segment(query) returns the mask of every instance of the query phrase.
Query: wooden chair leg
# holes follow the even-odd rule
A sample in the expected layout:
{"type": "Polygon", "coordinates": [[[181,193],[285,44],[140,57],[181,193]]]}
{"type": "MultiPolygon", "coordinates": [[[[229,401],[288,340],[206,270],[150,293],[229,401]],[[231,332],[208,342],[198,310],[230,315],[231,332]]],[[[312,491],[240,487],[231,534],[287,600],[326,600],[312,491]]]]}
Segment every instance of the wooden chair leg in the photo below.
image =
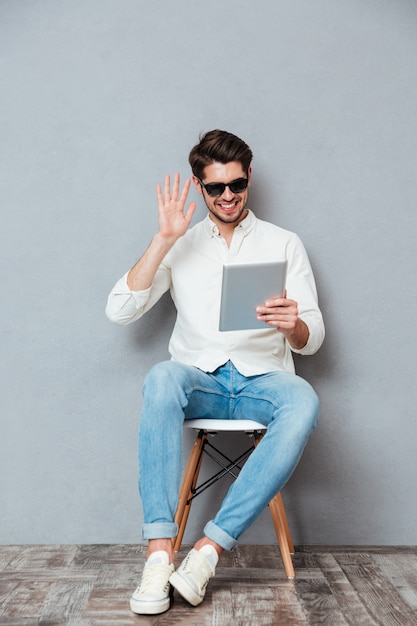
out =
{"type": "Polygon", "coordinates": [[[280,516],[286,533],[287,541],[290,553],[290,554],[294,555],[295,551],[290,530],[287,518],[283,501],[281,493],[279,493],[275,496],[280,512],[280,516]]]}
{"type": "MultiPolygon", "coordinates": [[[[282,498],[281,494],[277,493],[275,497],[270,501],[269,506],[270,511],[276,534],[281,555],[286,573],[288,578],[291,579],[295,578],[295,573],[291,556],[294,552],[294,547],[282,498]]],[[[259,444],[263,436],[261,433],[255,433],[254,440],[255,447],[259,444]]]]}
{"type": "Polygon", "coordinates": [[[178,526],[178,534],[173,540],[174,551],[179,551],[181,546],[183,537],[188,519],[188,517],[192,503],[189,501],[192,495],[192,490],[195,488],[200,470],[203,456],[203,447],[208,434],[200,432],[197,436],[194,442],[185,471],[180,490],[178,505],[175,517],[175,521],[178,526]]]}
{"type": "Polygon", "coordinates": [[[203,456],[204,455],[200,454],[195,469],[193,479],[191,483],[190,489],[186,498],[185,502],[185,506],[183,510],[182,516],[178,523],[178,532],[177,537],[174,543],[174,551],[178,552],[180,550],[191,507],[192,503],[191,499],[193,495],[197,482],[202,462],[203,456]]]}
{"type": "Polygon", "coordinates": [[[285,525],[282,516],[281,508],[276,496],[269,502],[269,507],[275,530],[286,574],[289,579],[293,579],[295,577],[295,573],[291,557],[290,550],[285,525]]]}

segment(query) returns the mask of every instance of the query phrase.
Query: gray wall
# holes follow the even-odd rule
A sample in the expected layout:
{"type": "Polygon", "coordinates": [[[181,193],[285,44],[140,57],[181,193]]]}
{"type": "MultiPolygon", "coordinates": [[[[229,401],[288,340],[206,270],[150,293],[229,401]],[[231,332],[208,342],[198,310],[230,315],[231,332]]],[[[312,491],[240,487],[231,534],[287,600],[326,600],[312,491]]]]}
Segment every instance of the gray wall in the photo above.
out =
{"type": "MultiPolygon", "coordinates": [[[[167,343],[175,314],[168,296],[141,322],[124,329],[110,324],[103,315],[107,294],[118,277],[136,261],[157,227],[154,185],[169,171],[188,175],[187,157],[200,132],[220,126],[246,138],[255,154],[251,205],[259,216],[300,233],[314,267],[327,327],[327,341],[317,356],[297,360],[298,372],[312,382],[322,399],[321,422],[284,494],[296,543],[416,544],[416,347],[416,216],[417,10],[413,0],[273,0],[255,3],[247,0],[176,1],[146,0],[4,0],[0,3],[1,245],[1,346],[0,541],[4,543],[139,542],[141,515],[136,486],[136,439],[143,377],[152,364],[167,357],[167,343]]],[[[221,496],[220,491],[195,506],[186,540],[195,539],[221,496]]],[[[267,511],[241,540],[250,544],[275,541],[267,511]]]]}

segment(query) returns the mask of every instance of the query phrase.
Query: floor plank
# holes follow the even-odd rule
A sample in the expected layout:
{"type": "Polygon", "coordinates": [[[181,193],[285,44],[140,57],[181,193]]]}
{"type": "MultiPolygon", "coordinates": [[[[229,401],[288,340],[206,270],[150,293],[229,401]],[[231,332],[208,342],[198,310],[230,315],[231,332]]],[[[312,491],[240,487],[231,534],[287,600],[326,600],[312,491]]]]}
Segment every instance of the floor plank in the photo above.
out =
{"type": "Polygon", "coordinates": [[[317,558],[323,573],[329,585],[331,592],[337,599],[338,604],[345,617],[347,623],[353,626],[360,624],[363,626],[372,626],[375,622],[372,616],[367,610],[362,601],[358,596],[334,555],[330,554],[318,554],[317,558]]]}
{"type": "MultiPolygon", "coordinates": [[[[64,546],[0,546],[0,626],[164,626],[274,626],[278,625],[295,626],[326,624],[333,626],[417,626],[417,547],[315,546],[298,546],[294,559],[296,578],[291,581],[286,578],[277,546],[239,546],[233,553],[225,553],[208,588],[205,600],[199,607],[191,607],[175,592],[169,612],[154,616],[136,616],[129,611],[129,597],[139,580],[147,548],[141,545],[96,545],[64,546]]],[[[178,564],[189,549],[184,546],[178,557],[178,564]]]]}

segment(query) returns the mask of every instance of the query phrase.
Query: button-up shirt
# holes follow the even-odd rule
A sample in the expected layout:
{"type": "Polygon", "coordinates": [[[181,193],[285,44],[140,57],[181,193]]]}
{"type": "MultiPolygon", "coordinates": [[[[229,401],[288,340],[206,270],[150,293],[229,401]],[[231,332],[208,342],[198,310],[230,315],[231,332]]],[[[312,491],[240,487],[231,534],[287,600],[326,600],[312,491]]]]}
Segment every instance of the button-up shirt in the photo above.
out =
{"type": "Polygon", "coordinates": [[[185,235],[177,240],[159,267],[150,288],[142,291],[131,291],[127,284],[127,272],[115,285],[108,298],[106,313],[110,320],[122,325],[126,325],[140,318],[169,290],[177,311],[177,317],[169,345],[169,351],[173,360],[198,367],[204,371],[211,372],[230,360],[243,375],[248,376],[279,370],[294,372],[293,352],[307,355],[315,353],[322,344],[324,337],[324,326],[321,312],[318,307],[316,286],[310,264],[302,242],[296,234],[259,219],[250,210],[247,216],[235,228],[230,248],[221,236],[217,227],[209,216],[187,231],[185,235]],[[288,298],[297,301],[299,317],[309,328],[308,342],[301,350],[295,350],[278,330],[265,324],[265,329],[230,331],[219,331],[220,300],[223,264],[227,262],[246,262],[284,260],[288,262],[286,289],[288,298]]]}

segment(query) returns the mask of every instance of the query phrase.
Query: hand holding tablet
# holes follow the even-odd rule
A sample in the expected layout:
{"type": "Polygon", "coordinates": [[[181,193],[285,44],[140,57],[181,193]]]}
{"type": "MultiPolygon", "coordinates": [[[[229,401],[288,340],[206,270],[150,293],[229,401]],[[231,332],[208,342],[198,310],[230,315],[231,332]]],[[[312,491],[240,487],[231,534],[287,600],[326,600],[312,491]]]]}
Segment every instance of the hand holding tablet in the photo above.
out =
{"type": "Polygon", "coordinates": [[[223,266],[223,274],[219,328],[220,331],[259,329],[271,329],[262,321],[257,320],[256,307],[263,304],[268,299],[284,295],[287,269],[287,260],[279,261],[236,263],[228,263],[223,266]]]}

